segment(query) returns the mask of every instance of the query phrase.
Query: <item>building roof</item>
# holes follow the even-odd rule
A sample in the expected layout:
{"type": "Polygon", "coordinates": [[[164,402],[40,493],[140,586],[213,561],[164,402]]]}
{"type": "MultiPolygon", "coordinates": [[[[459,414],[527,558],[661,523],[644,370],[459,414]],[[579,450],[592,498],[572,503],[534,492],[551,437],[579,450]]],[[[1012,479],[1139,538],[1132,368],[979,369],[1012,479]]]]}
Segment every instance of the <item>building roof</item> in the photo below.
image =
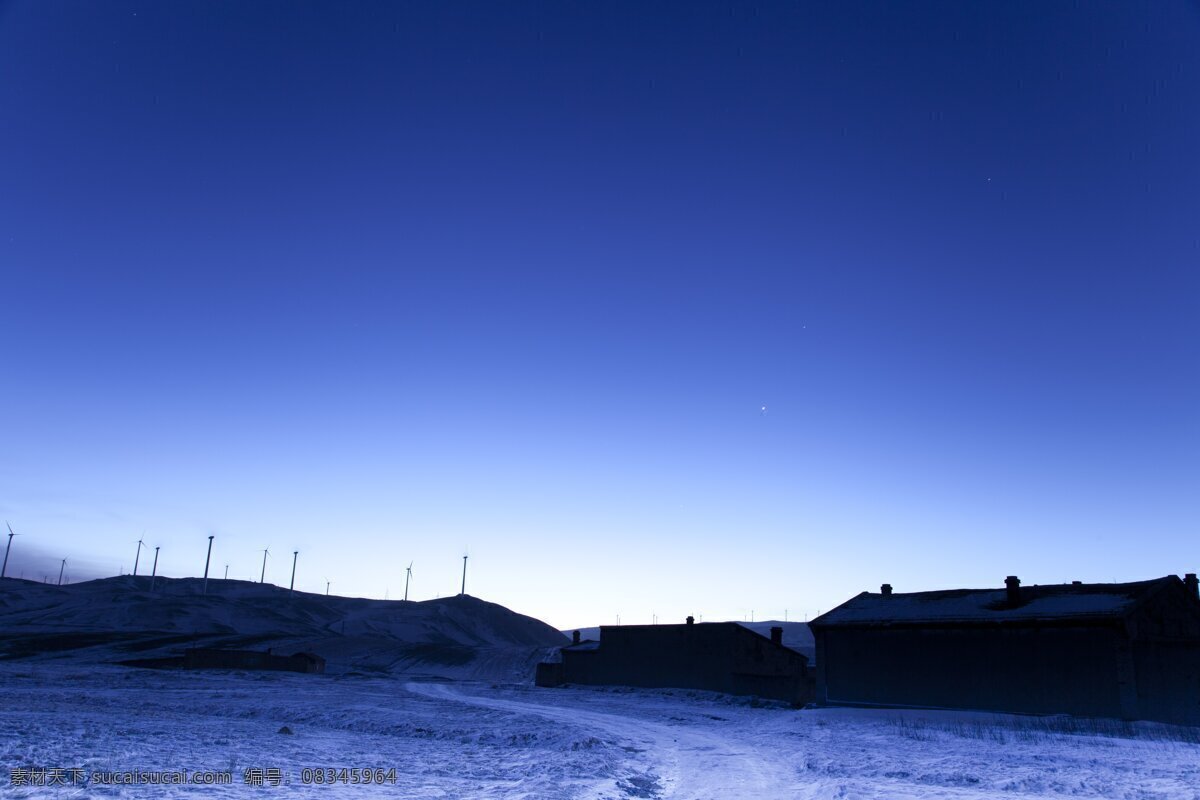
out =
{"type": "Polygon", "coordinates": [[[1167,576],[1159,579],[1121,584],[1067,584],[1021,586],[1019,603],[1010,605],[1006,589],[965,589],[888,595],[864,592],[811,622],[815,627],[961,623],[966,624],[1052,620],[1119,618],[1131,611],[1141,600],[1169,583],[1182,583],[1176,576],[1167,576]]]}
{"type": "Polygon", "coordinates": [[[563,646],[560,650],[569,650],[575,652],[584,652],[598,650],[601,642],[594,640],[588,639],[586,640],[582,640],[580,643],[563,646]]]}
{"type": "Polygon", "coordinates": [[[579,644],[566,646],[561,650],[574,652],[603,649],[606,634],[616,634],[608,638],[610,642],[619,637],[627,641],[632,637],[641,642],[657,639],[662,642],[676,642],[679,636],[697,636],[710,641],[715,637],[741,637],[745,640],[758,642],[767,647],[776,648],[811,661],[811,654],[792,646],[773,641],[770,637],[739,622],[722,621],[698,623],[670,623],[631,625],[604,625],[599,628],[601,638],[599,642],[585,640],[579,644]]]}

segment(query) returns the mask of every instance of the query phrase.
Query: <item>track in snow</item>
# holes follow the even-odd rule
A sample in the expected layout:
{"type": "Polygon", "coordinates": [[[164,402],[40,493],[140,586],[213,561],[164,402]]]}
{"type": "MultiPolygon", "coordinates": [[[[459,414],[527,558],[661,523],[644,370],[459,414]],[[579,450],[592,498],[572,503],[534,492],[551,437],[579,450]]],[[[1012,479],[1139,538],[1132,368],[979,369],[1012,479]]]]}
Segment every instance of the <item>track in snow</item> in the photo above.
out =
{"type": "MultiPolygon", "coordinates": [[[[408,691],[428,697],[529,716],[534,716],[577,727],[615,740],[647,763],[646,775],[619,782],[616,787],[628,796],[685,800],[704,798],[732,800],[778,796],[785,787],[795,787],[787,796],[803,797],[809,794],[798,782],[798,775],[793,766],[782,758],[769,758],[771,754],[715,732],[648,721],[634,716],[474,695],[447,684],[408,683],[405,687],[408,691]]],[[[596,794],[608,795],[611,781],[596,786],[596,794]]]]}

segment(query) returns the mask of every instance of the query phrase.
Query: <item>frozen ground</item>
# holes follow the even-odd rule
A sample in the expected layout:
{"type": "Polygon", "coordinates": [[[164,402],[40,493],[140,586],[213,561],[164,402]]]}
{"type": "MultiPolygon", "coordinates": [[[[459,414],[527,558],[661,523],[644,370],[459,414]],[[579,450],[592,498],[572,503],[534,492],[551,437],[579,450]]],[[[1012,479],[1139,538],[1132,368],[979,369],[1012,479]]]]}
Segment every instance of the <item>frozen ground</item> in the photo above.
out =
{"type": "Polygon", "coordinates": [[[798,711],[696,692],[564,689],[458,682],[414,682],[409,678],[145,670],[62,662],[0,662],[0,794],[13,797],[220,796],[286,791],[243,784],[246,768],[277,768],[291,779],[290,791],[319,797],[492,798],[858,798],[862,799],[1044,797],[1200,800],[1200,734],[1153,725],[1102,724],[1080,733],[1056,732],[1072,725],[1029,718],[921,712],[842,710],[798,711]],[[94,771],[157,770],[230,771],[233,786],[133,787],[83,786],[25,788],[8,784],[12,769],[56,767],[94,771]],[[301,786],[302,770],[315,767],[396,767],[397,786],[301,786]]]}

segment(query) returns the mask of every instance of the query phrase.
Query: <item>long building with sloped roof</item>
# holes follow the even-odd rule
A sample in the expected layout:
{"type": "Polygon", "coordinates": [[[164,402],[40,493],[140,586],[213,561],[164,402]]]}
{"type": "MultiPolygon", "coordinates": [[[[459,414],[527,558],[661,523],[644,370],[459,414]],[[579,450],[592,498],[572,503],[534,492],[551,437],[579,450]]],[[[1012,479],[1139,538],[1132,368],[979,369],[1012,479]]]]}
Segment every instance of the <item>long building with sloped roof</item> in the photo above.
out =
{"type": "Polygon", "coordinates": [[[1140,719],[1189,724],[1200,723],[1200,594],[1195,573],[1132,583],[1024,586],[1012,575],[1003,588],[897,593],[886,583],[878,593],[863,592],[811,622],[816,646],[816,702],[835,705],[944,708],[1140,719]]]}

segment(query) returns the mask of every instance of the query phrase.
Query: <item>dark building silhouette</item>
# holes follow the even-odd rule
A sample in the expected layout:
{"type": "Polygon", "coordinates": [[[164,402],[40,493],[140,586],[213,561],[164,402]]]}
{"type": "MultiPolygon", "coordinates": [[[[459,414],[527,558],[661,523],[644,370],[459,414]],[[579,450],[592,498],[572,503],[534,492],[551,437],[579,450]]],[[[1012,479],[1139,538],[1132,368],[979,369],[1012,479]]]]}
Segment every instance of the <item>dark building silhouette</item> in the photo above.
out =
{"type": "Polygon", "coordinates": [[[536,682],[543,687],[563,684],[616,685],[655,688],[683,688],[755,696],[800,704],[811,701],[812,689],[806,656],[782,645],[782,628],[773,628],[770,639],[733,622],[693,624],[691,617],[684,625],[601,626],[600,641],[580,641],[577,633],[572,644],[561,649],[562,662],[539,665],[536,682]]]}
{"type": "Polygon", "coordinates": [[[227,650],[220,649],[194,648],[185,651],[182,666],[186,669],[203,669],[208,668],[223,669],[288,671],[318,674],[325,673],[325,659],[312,653],[298,653],[288,656],[273,654],[269,651],[227,650]]]}
{"type": "Polygon", "coordinates": [[[886,583],[878,594],[865,592],[809,623],[816,640],[817,702],[822,704],[938,707],[1030,713],[1053,713],[1200,724],[1200,602],[1195,574],[1182,580],[1173,576],[1142,582],[1115,584],[1072,584],[1022,587],[1017,577],[1008,577],[1004,589],[936,591],[897,595],[886,583]]]}

